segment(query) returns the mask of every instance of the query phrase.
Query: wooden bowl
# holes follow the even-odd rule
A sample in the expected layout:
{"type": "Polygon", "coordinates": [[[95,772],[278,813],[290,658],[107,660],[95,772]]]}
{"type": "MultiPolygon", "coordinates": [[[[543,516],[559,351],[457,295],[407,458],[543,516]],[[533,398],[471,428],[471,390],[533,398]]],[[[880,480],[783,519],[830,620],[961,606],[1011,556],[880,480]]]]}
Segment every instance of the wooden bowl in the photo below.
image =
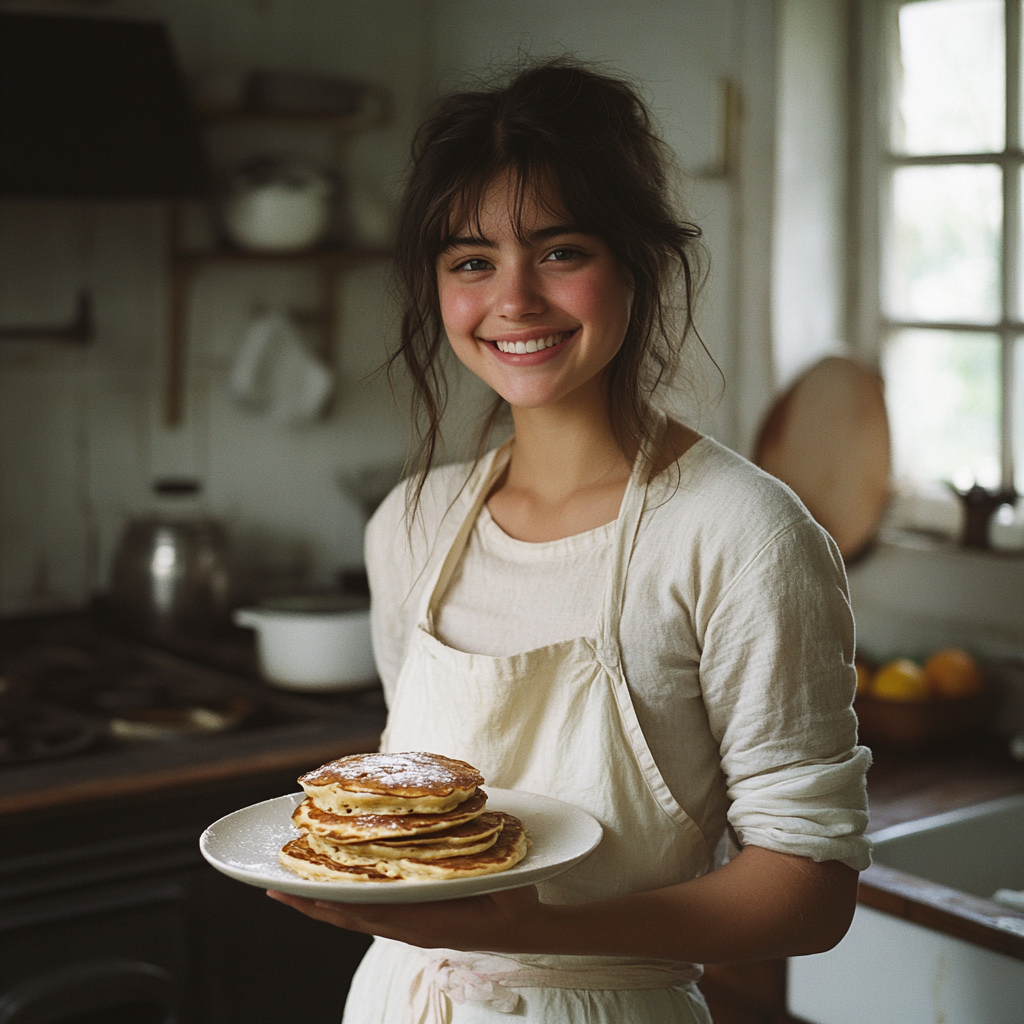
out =
{"type": "Polygon", "coordinates": [[[960,698],[938,698],[917,702],[903,702],[883,700],[865,695],[858,695],[853,706],[859,722],[859,741],[868,745],[907,748],[919,748],[965,739],[981,733],[989,726],[994,708],[993,696],[989,691],[972,696],[960,698]]]}

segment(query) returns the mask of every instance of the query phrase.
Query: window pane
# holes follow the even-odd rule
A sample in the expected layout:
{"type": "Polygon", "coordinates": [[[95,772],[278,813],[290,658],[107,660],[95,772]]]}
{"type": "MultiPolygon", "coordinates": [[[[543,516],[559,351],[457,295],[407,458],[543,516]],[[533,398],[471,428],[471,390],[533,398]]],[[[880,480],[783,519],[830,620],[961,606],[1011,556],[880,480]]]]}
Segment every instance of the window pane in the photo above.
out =
{"type": "Polygon", "coordinates": [[[930,0],[902,5],[899,12],[899,63],[893,93],[892,144],[896,152],[911,154],[938,154],[1000,151],[1005,146],[1005,21],[1003,0],[930,0]]]}
{"type": "Polygon", "coordinates": [[[1014,345],[1014,349],[1011,411],[1010,409],[1012,448],[1014,458],[1013,479],[1014,485],[1018,492],[1024,493],[1024,338],[1018,338],[1014,345]]]}
{"type": "MultiPolygon", "coordinates": [[[[1020,320],[1024,317],[1024,217],[1017,223],[1018,243],[1018,264],[1015,282],[1011,283],[1011,291],[1008,314],[1020,320]]],[[[1021,199],[1024,203],[1024,166],[1019,171],[1019,185],[1021,199]]]]}
{"type": "Polygon", "coordinates": [[[885,309],[892,318],[912,320],[996,322],[1000,311],[1000,256],[1002,221],[1001,170],[993,165],[907,166],[893,171],[889,243],[886,248],[885,309]]]}
{"type": "Polygon", "coordinates": [[[898,478],[920,480],[948,479],[964,487],[976,481],[989,487],[999,485],[1000,344],[996,335],[922,330],[903,330],[892,335],[883,353],[883,371],[893,447],[894,470],[898,478]]]}

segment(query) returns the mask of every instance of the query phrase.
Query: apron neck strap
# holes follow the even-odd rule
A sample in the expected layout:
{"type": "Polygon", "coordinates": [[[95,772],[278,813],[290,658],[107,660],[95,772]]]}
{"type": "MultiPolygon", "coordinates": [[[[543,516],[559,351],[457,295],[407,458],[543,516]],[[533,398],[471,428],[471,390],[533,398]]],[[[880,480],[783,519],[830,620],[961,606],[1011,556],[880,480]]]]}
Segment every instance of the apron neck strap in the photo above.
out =
{"type": "MultiPolygon", "coordinates": [[[[612,643],[617,638],[627,571],[644,504],[651,467],[650,461],[641,451],[637,456],[620,508],[609,575],[602,602],[598,634],[604,643],[612,643]]],[[[479,513],[494,483],[507,466],[510,458],[512,438],[483,458],[467,483],[469,490],[467,509],[453,542],[425,590],[418,618],[433,633],[435,613],[453,577],[472,532],[479,513]]],[[[667,423],[666,415],[659,410],[652,410],[656,448],[660,447],[667,423]]]]}
{"type": "MultiPolygon", "coordinates": [[[[598,635],[605,644],[616,645],[628,568],[645,503],[652,466],[651,462],[642,452],[638,452],[620,508],[608,579],[603,598],[599,622],[598,635]]],[[[652,420],[656,451],[660,449],[667,425],[667,417],[661,410],[653,409],[648,413],[652,420]]]]}
{"type": "Polygon", "coordinates": [[[425,589],[418,620],[427,624],[433,633],[435,613],[454,575],[479,513],[497,477],[505,470],[510,458],[512,438],[496,449],[484,456],[467,481],[468,495],[468,507],[455,537],[447,553],[436,570],[429,584],[425,589]]]}

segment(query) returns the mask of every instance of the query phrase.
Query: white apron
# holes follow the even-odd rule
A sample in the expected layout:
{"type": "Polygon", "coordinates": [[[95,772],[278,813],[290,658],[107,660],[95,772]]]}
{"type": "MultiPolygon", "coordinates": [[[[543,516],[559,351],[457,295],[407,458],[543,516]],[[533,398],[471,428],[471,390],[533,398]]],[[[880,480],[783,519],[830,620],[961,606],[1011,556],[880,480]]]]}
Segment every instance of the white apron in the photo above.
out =
{"type": "MultiPolygon", "coordinates": [[[[479,769],[489,785],[551,796],[581,806],[601,822],[604,834],[599,847],[579,865],[538,887],[543,902],[574,903],[665,887],[707,872],[712,859],[700,830],[672,796],[655,763],[639,725],[622,669],[617,637],[625,580],[645,498],[648,469],[638,457],[619,512],[609,576],[595,633],[504,658],[470,654],[444,646],[434,635],[433,622],[483,503],[509,458],[508,444],[484,459],[468,484],[468,510],[449,549],[424,591],[417,630],[398,680],[381,749],[388,751],[428,750],[467,761],[479,769]]],[[[711,1020],[696,986],[700,965],[630,958],[474,953],[421,949],[378,938],[357,971],[346,1008],[344,1024],[470,1024],[518,1020],[706,1024],[711,1020]]]]}

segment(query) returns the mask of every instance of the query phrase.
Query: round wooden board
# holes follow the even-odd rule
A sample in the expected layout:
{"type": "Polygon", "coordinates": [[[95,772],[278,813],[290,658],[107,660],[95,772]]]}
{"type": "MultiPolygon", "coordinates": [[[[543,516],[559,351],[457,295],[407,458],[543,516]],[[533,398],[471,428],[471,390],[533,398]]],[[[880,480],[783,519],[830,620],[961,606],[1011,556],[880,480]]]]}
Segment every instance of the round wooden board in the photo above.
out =
{"type": "Polygon", "coordinates": [[[847,562],[865,550],[874,537],[889,496],[890,440],[882,380],[876,372],[844,357],[827,357],[810,368],[775,402],[764,422],[754,451],[757,464],[790,486],[818,522],[831,534],[847,562]]]}

